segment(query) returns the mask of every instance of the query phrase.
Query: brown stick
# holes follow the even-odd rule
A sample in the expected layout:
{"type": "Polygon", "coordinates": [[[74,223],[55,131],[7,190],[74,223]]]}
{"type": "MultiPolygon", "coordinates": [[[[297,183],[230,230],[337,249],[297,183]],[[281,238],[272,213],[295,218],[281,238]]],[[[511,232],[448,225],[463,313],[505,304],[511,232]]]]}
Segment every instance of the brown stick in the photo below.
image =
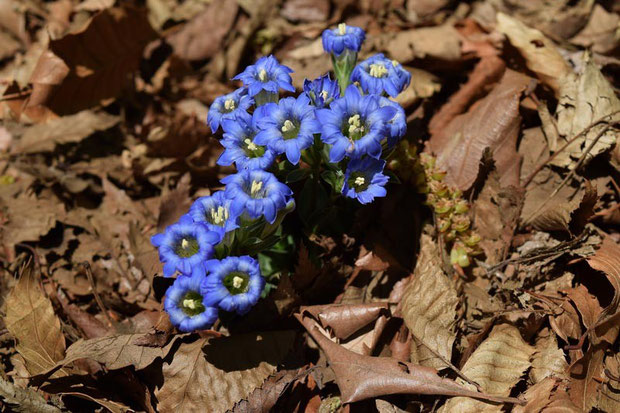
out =
{"type": "Polygon", "coordinates": [[[114,326],[115,325],[108,312],[102,300],[97,291],[92,272],[91,268],[89,263],[85,261],[79,264],[84,267],[85,271],[93,292],[96,302],[100,309],[103,313],[110,326],[114,326]]]}

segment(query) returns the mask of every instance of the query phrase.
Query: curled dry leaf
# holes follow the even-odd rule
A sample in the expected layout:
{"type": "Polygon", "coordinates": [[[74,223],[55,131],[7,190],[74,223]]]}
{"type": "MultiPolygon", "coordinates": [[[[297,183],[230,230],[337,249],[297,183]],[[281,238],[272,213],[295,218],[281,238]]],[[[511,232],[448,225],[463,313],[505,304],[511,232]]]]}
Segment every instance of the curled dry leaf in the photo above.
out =
{"type": "MultiPolygon", "coordinates": [[[[31,262],[21,269],[20,277],[15,287],[6,300],[6,316],[4,321],[9,332],[17,341],[16,349],[24,359],[26,368],[31,375],[40,374],[55,366],[57,362],[63,359],[65,354],[65,339],[61,329],[60,320],[54,312],[51,301],[44,295],[39,286],[39,282],[35,274],[34,264],[31,262]]],[[[58,371],[56,376],[65,375],[65,371],[58,371]]]]}
{"type": "Polygon", "coordinates": [[[252,391],[261,385],[265,379],[275,372],[276,367],[289,352],[294,341],[295,331],[276,331],[274,332],[241,334],[214,339],[203,338],[190,342],[184,341],[176,351],[172,359],[163,364],[163,385],[155,391],[158,411],[203,412],[223,413],[234,407],[235,403],[248,397],[252,391]]]}
{"type": "Polygon", "coordinates": [[[500,12],[497,15],[497,25],[496,29],[506,35],[510,41],[512,45],[516,47],[524,57],[528,68],[538,75],[539,78],[553,89],[558,95],[560,92],[560,80],[571,72],[570,66],[562,56],[555,46],[552,41],[542,34],[539,30],[528,27],[517,19],[500,12]]]}
{"type": "Polygon", "coordinates": [[[598,53],[607,54],[617,50],[620,45],[620,32],[618,28],[620,24],[620,17],[617,12],[607,12],[603,6],[599,4],[595,4],[587,24],[579,33],[569,41],[574,44],[589,48],[598,53]]]}
{"type": "Polygon", "coordinates": [[[295,315],[326,354],[330,365],[336,376],[336,380],[341,393],[341,399],[343,403],[350,403],[370,398],[393,394],[412,394],[445,395],[472,397],[503,403],[521,403],[518,399],[507,397],[495,396],[470,390],[451,380],[439,377],[436,370],[432,368],[401,362],[389,357],[378,357],[366,356],[355,353],[335,343],[321,333],[315,325],[313,320],[300,314],[295,315]]]}
{"type": "Polygon", "coordinates": [[[536,341],[535,350],[532,359],[532,367],[529,373],[529,376],[533,383],[538,383],[549,377],[555,377],[563,379],[567,379],[568,364],[565,359],[564,352],[559,348],[557,340],[554,333],[546,329],[539,334],[539,336],[536,341]]]}
{"type": "Polygon", "coordinates": [[[27,412],[50,413],[60,413],[63,411],[55,406],[48,404],[41,394],[40,394],[31,388],[22,388],[0,377],[0,397],[5,407],[10,407],[14,408],[16,412],[27,412]]]}
{"type": "Polygon", "coordinates": [[[477,102],[467,113],[457,116],[447,125],[432,136],[429,145],[431,151],[437,155],[437,166],[447,172],[446,182],[463,190],[469,189],[478,176],[481,160],[485,151],[489,150],[495,162],[496,169],[500,175],[501,186],[518,185],[520,157],[516,152],[516,143],[520,127],[519,103],[523,92],[530,83],[530,78],[508,69],[497,86],[483,99],[477,102]]]}
{"type": "Polygon", "coordinates": [[[457,315],[456,309],[459,303],[458,297],[454,286],[442,269],[439,251],[435,243],[429,235],[423,234],[421,240],[421,248],[412,279],[404,292],[400,307],[404,321],[414,337],[411,349],[413,361],[417,360],[422,365],[439,369],[448,367],[445,362],[436,356],[437,353],[446,360],[451,360],[453,344],[456,338],[455,331],[457,315]]]}
{"type": "Polygon", "coordinates": [[[309,313],[324,328],[328,328],[333,331],[336,337],[340,339],[346,339],[354,333],[377,319],[380,316],[389,312],[387,303],[369,303],[365,304],[340,304],[320,305],[300,308],[300,314],[309,313]]]}
{"type": "Polygon", "coordinates": [[[119,122],[121,118],[102,112],[97,112],[90,110],[85,110],[74,115],[66,116],[51,120],[47,122],[31,126],[25,130],[25,132],[12,148],[13,153],[23,154],[37,152],[52,151],[57,145],[62,144],[78,142],[86,138],[97,131],[102,131],[110,128],[119,122]]]}
{"type": "MultiPolygon", "coordinates": [[[[462,373],[470,379],[479,384],[483,390],[491,394],[507,396],[511,390],[519,381],[524,373],[531,365],[530,359],[535,350],[523,340],[517,328],[507,324],[502,324],[494,327],[490,334],[474,352],[462,368],[462,373]]],[[[457,398],[449,399],[439,411],[440,413],[457,412],[463,413],[472,412],[502,412],[501,406],[488,404],[478,400],[457,398]]],[[[460,378],[458,381],[465,385],[460,378]]]]}
{"type": "Polygon", "coordinates": [[[552,160],[551,164],[572,169],[576,166],[579,159],[585,154],[584,166],[595,156],[608,150],[618,142],[618,131],[610,128],[603,132],[608,125],[620,120],[620,101],[610,83],[603,75],[588,52],[584,52],[584,65],[579,73],[572,73],[564,78],[560,84],[560,94],[557,111],[556,110],[558,130],[562,137],[559,142],[561,147],[575,136],[588,128],[587,132],[583,133],[552,160]],[[603,119],[605,121],[593,126],[592,124],[603,119]]]}
{"type": "Polygon", "coordinates": [[[107,8],[96,15],[82,30],[65,36],[57,40],[50,41],[48,50],[42,54],[29,80],[33,84],[32,93],[28,102],[28,107],[44,106],[59,114],[74,113],[97,104],[100,100],[118,96],[127,82],[127,74],[137,70],[144,46],[150,41],[156,38],[156,34],[149,24],[144,12],[130,7],[107,8]]]}
{"type": "Polygon", "coordinates": [[[527,400],[527,404],[523,406],[516,406],[512,413],[581,413],[582,411],[572,402],[568,396],[566,383],[552,377],[548,377],[531,387],[524,393],[522,397],[527,400]]]}
{"type": "Polygon", "coordinates": [[[615,412],[620,411],[620,381],[617,379],[620,378],[620,354],[618,353],[606,355],[604,366],[605,378],[605,382],[600,389],[596,406],[600,410],[606,412],[615,412]]]}

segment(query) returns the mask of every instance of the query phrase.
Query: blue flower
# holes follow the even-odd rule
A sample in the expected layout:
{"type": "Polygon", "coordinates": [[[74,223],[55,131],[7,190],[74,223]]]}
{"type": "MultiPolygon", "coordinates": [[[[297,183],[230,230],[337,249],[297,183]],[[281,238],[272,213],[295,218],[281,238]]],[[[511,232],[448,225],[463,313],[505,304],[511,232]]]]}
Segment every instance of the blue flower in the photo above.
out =
{"type": "Polygon", "coordinates": [[[305,79],[303,87],[304,91],[311,100],[312,104],[317,108],[323,108],[328,106],[335,99],[340,98],[340,92],[338,83],[330,78],[328,73],[312,81],[305,79]]]}
{"type": "Polygon", "coordinates": [[[233,200],[231,211],[236,214],[241,214],[245,211],[251,218],[257,218],[263,215],[269,223],[273,223],[277,215],[277,211],[285,207],[292,193],[289,187],[279,182],[273,174],[262,170],[257,169],[255,170],[245,170],[241,171],[236,174],[227,176],[220,181],[226,185],[225,196],[233,200]]]}
{"type": "Polygon", "coordinates": [[[223,239],[226,233],[234,230],[239,227],[238,222],[238,214],[232,213],[231,208],[232,200],[226,198],[223,191],[218,191],[211,195],[198,198],[190,207],[189,214],[192,218],[194,222],[205,224],[209,230],[219,233],[220,239],[223,239]]]}
{"type": "Polygon", "coordinates": [[[384,92],[392,97],[396,97],[410,82],[411,76],[399,63],[388,59],[382,54],[377,54],[356,65],[351,75],[351,80],[359,82],[364,93],[381,95],[384,92]]]}
{"type": "Polygon", "coordinates": [[[365,158],[352,160],[348,165],[345,174],[345,178],[342,190],[342,193],[349,198],[356,198],[360,203],[365,204],[372,202],[377,197],[384,197],[387,193],[384,187],[389,178],[382,173],[385,165],[385,161],[366,157],[365,158]]]}
{"type": "Polygon", "coordinates": [[[247,95],[247,88],[240,88],[228,94],[216,98],[210,108],[207,117],[207,121],[213,133],[216,132],[223,120],[230,119],[234,119],[241,114],[246,113],[249,108],[254,104],[254,100],[247,95]]]}
{"type": "Polygon", "coordinates": [[[256,124],[261,130],[256,136],[254,140],[258,145],[265,145],[276,154],[285,153],[288,160],[293,164],[297,164],[300,159],[302,150],[312,145],[314,140],[314,133],[321,133],[321,126],[317,121],[315,115],[315,108],[311,106],[309,97],[302,93],[296,98],[292,97],[281,99],[278,104],[269,103],[256,110],[260,114],[256,124]]]}
{"type": "Polygon", "coordinates": [[[294,71],[286,66],[280,64],[274,56],[261,57],[254,65],[247,66],[245,70],[233,78],[235,80],[241,80],[244,85],[248,87],[249,95],[253,97],[263,90],[269,93],[276,94],[278,93],[279,88],[292,92],[295,92],[290,74],[294,71]]]}
{"type": "Polygon", "coordinates": [[[379,97],[379,104],[381,107],[388,106],[393,107],[396,111],[395,115],[387,122],[388,130],[388,135],[387,142],[390,147],[397,143],[405,134],[407,129],[406,117],[405,112],[401,105],[389,99],[384,97],[379,97]]]}
{"type": "Polygon", "coordinates": [[[248,256],[235,257],[231,256],[220,261],[212,260],[206,266],[209,274],[201,286],[201,293],[206,299],[207,305],[216,306],[226,311],[235,312],[240,315],[246,314],[257,302],[266,282],[261,275],[258,261],[248,256]]]}
{"type": "Polygon", "coordinates": [[[365,39],[365,32],[360,27],[348,26],[344,23],[340,23],[337,28],[323,31],[322,38],[323,47],[326,52],[339,56],[345,50],[349,50],[353,52],[359,52],[362,44],[365,39]]]}
{"type": "Polygon", "coordinates": [[[185,274],[189,274],[193,268],[202,264],[208,259],[212,257],[214,250],[214,245],[220,242],[221,238],[217,232],[210,231],[205,225],[195,223],[189,215],[185,215],[180,218],[178,222],[167,227],[165,231],[151,237],[151,243],[158,248],[160,259],[164,264],[163,271],[164,276],[169,277],[177,270],[185,274]]]}
{"type": "Polygon", "coordinates": [[[394,116],[397,110],[390,106],[380,107],[378,96],[374,95],[368,95],[362,96],[356,85],[350,85],[345,92],[345,96],[332,102],[329,109],[318,109],[315,114],[322,126],[322,140],[326,143],[332,145],[330,152],[330,162],[335,163],[343,159],[345,154],[352,158],[359,158],[365,154],[378,159],[381,155],[381,142],[387,132],[387,124],[394,116]]]}
{"type": "Polygon", "coordinates": [[[266,169],[272,164],[276,155],[265,147],[256,144],[254,138],[258,131],[255,120],[258,109],[253,117],[248,114],[240,115],[234,120],[226,120],[222,122],[222,127],[224,131],[223,138],[220,143],[226,148],[219,158],[216,164],[226,166],[230,165],[234,162],[238,170],[245,169],[266,169]]]}
{"type": "Polygon", "coordinates": [[[171,323],[181,331],[188,332],[206,329],[212,326],[218,317],[218,309],[214,306],[208,304],[205,299],[206,298],[201,291],[201,286],[205,280],[205,273],[202,269],[202,273],[195,271],[191,275],[181,275],[175,279],[174,283],[167,289],[164,304],[164,309],[168,313],[171,323]]]}

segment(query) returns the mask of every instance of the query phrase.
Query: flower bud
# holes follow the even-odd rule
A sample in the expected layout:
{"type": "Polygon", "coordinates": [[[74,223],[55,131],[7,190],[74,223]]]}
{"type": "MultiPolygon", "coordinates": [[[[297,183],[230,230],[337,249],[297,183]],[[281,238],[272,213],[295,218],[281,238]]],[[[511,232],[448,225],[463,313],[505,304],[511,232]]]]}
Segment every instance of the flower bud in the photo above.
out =
{"type": "Polygon", "coordinates": [[[451,198],[454,199],[461,198],[463,194],[461,190],[457,189],[453,189],[453,191],[451,193],[451,198]]]}
{"type": "Polygon", "coordinates": [[[454,207],[454,212],[457,214],[463,214],[468,212],[469,211],[469,207],[468,202],[462,199],[460,199],[455,202],[454,207]]]}
{"type": "Polygon", "coordinates": [[[450,229],[451,225],[451,222],[449,218],[439,218],[437,222],[439,232],[441,233],[445,233],[446,232],[450,229]]]}
{"type": "Polygon", "coordinates": [[[432,180],[441,181],[444,179],[447,173],[446,171],[441,170],[434,168],[429,173],[429,175],[432,180]]]}
{"type": "Polygon", "coordinates": [[[444,238],[445,241],[450,242],[456,239],[456,235],[457,235],[456,231],[452,230],[448,231],[450,232],[445,233],[444,238]]]}
{"type": "Polygon", "coordinates": [[[470,266],[470,261],[466,250],[463,246],[459,244],[455,244],[451,250],[450,254],[450,258],[451,264],[455,265],[459,265],[459,266],[464,268],[470,266]]]}
{"type": "Polygon", "coordinates": [[[444,199],[439,199],[434,205],[434,212],[440,215],[445,215],[449,213],[452,209],[454,203],[450,200],[444,199]]]}
{"type": "Polygon", "coordinates": [[[456,231],[460,233],[461,233],[469,229],[471,222],[468,216],[459,215],[454,217],[453,216],[452,224],[452,228],[456,231]]]}
{"type": "Polygon", "coordinates": [[[460,238],[461,240],[466,246],[471,247],[476,247],[481,240],[481,237],[475,232],[473,232],[468,235],[460,238]]]}
{"type": "Polygon", "coordinates": [[[420,162],[426,169],[430,169],[434,167],[435,163],[435,158],[431,155],[427,153],[421,153],[419,157],[420,161],[420,162]]]}
{"type": "Polygon", "coordinates": [[[439,197],[447,197],[449,193],[449,189],[447,185],[441,182],[435,181],[430,181],[429,183],[429,187],[430,191],[439,197]]]}

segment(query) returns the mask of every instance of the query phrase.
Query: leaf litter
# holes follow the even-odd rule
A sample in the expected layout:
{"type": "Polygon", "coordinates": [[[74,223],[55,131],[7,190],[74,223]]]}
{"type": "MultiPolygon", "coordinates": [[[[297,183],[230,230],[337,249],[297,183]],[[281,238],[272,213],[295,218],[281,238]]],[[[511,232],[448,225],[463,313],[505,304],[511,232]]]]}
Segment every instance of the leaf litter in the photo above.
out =
{"type": "Polygon", "coordinates": [[[620,316],[619,111],[617,65],[619,8],[608,2],[424,2],[405,0],[386,3],[331,0],[277,0],[225,2],[188,0],[18,2],[0,1],[0,347],[0,409],[10,411],[116,411],[474,412],[620,411],[620,316]],[[297,71],[292,81],[300,89],[304,78],[330,69],[322,50],[320,33],[342,21],[366,29],[368,40],[359,57],[379,52],[401,62],[414,79],[397,101],[406,109],[408,133],[388,164],[400,184],[388,197],[355,215],[351,233],[308,237],[286,256],[274,249],[270,264],[284,258],[277,282],[249,315],[217,323],[212,330],[187,335],[174,330],[160,304],[168,283],[149,237],[179,218],[193,199],[215,192],[232,169],[215,164],[221,150],[205,120],[212,100],[238,86],[229,79],[261,55],[272,54],[297,71]],[[468,221],[479,236],[479,252],[469,251],[468,261],[451,261],[449,233],[440,231],[441,215],[424,204],[439,190],[425,181],[423,157],[434,156],[436,174],[451,191],[462,191],[468,221]]]}

